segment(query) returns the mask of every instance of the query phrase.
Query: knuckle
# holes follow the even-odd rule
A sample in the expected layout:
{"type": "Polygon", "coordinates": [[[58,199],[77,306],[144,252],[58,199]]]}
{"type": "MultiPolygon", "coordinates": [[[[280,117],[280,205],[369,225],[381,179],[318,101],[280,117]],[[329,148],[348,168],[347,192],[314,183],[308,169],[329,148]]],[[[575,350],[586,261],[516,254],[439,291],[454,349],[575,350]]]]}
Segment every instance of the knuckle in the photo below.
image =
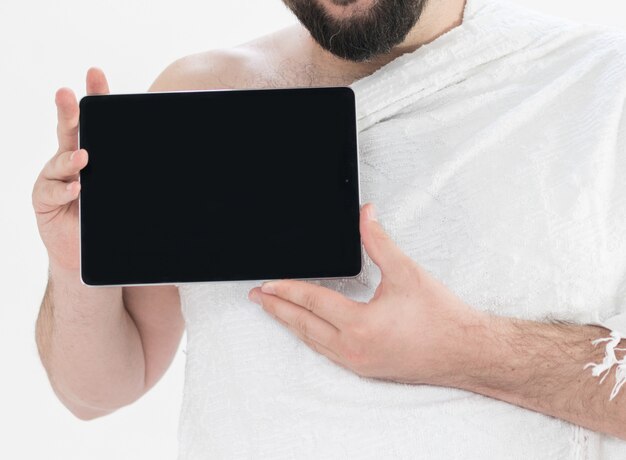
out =
{"type": "Polygon", "coordinates": [[[300,314],[295,318],[294,325],[296,329],[296,330],[300,332],[303,336],[307,336],[307,326],[306,317],[304,314],[300,314]]]}
{"type": "Polygon", "coordinates": [[[385,230],[381,227],[377,225],[373,225],[371,229],[371,233],[374,239],[378,241],[384,241],[388,239],[389,237],[385,230]]]}
{"type": "Polygon", "coordinates": [[[314,294],[310,292],[306,292],[303,296],[303,302],[305,307],[313,312],[318,311],[318,298],[314,294]]]}
{"type": "Polygon", "coordinates": [[[369,341],[372,336],[372,328],[369,324],[364,321],[358,321],[350,325],[348,329],[351,340],[356,342],[361,343],[369,341]]]}
{"type": "Polygon", "coordinates": [[[79,128],[78,123],[78,119],[73,115],[62,112],[59,115],[57,126],[57,138],[60,144],[62,139],[69,137],[77,139],[78,137],[78,132],[79,128]]]}
{"type": "Polygon", "coordinates": [[[262,303],[262,308],[266,311],[271,312],[269,313],[274,313],[275,309],[274,306],[275,304],[274,299],[276,299],[272,296],[259,294],[261,295],[262,303]]]}
{"type": "Polygon", "coordinates": [[[60,165],[62,157],[63,159],[63,155],[64,154],[60,153],[51,158],[51,160],[50,158],[48,171],[49,171],[51,177],[58,178],[61,176],[60,165]]]}
{"type": "Polygon", "coordinates": [[[376,328],[371,324],[364,321],[360,321],[354,323],[345,329],[346,333],[341,344],[338,348],[340,354],[350,367],[359,374],[364,376],[368,375],[371,363],[371,355],[370,351],[371,343],[375,341],[376,328]]]}
{"type": "Polygon", "coordinates": [[[55,178],[58,176],[57,167],[59,160],[62,156],[62,152],[58,152],[50,158],[49,158],[44,167],[43,171],[45,174],[46,178],[55,178]]]}
{"type": "Polygon", "coordinates": [[[353,369],[361,372],[366,370],[369,362],[369,357],[365,348],[360,344],[356,344],[352,343],[345,347],[343,351],[343,356],[346,361],[349,365],[353,369]]]}

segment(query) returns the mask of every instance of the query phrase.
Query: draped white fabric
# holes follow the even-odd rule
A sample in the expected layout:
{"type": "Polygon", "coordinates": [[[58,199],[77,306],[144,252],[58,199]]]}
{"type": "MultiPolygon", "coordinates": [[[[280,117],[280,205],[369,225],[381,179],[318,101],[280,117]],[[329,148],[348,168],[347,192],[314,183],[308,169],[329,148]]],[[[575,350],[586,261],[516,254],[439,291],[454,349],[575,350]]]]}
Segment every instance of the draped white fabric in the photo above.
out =
{"type": "MultiPolygon", "coordinates": [[[[475,308],[507,316],[539,320],[556,319],[603,324],[626,335],[626,36],[616,31],[588,27],[544,16],[498,0],[468,0],[463,24],[422,48],[400,57],[352,85],[357,96],[362,200],[376,204],[380,222],[404,251],[475,308]]],[[[179,433],[180,459],[238,458],[463,459],[626,459],[626,442],[589,431],[563,421],[476,394],[449,388],[406,385],[361,378],[317,354],[246,298],[249,290],[259,281],[179,284],[187,328],[186,378],[179,433]]],[[[358,300],[369,300],[381,276],[377,268],[365,254],[363,273],[355,279],[314,281],[358,300]]]]}

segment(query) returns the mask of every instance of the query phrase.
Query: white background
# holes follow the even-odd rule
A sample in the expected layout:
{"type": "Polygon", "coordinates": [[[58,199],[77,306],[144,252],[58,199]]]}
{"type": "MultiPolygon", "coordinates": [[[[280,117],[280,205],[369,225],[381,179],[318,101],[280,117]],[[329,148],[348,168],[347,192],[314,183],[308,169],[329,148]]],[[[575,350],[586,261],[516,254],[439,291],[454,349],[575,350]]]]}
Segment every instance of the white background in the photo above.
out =
{"type": "MultiPolygon", "coordinates": [[[[136,403],[102,419],[86,422],[76,419],[54,396],[38,357],[34,337],[34,325],[46,282],[47,256],[38,236],[30,198],[33,183],[42,166],[56,150],[54,91],[61,86],[70,86],[80,98],[84,93],[84,74],[91,65],[101,66],[108,75],[113,92],[144,92],[164,67],[178,57],[208,49],[232,46],[292,23],[294,19],[279,0],[235,0],[221,1],[199,0],[56,0],[52,1],[0,0],[0,252],[0,459],[172,459],[176,457],[177,425],[183,381],[185,337],[169,372],[146,396],[136,403]]],[[[545,12],[583,21],[600,23],[626,28],[625,7],[615,0],[515,0],[520,3],[545,12]]]]}

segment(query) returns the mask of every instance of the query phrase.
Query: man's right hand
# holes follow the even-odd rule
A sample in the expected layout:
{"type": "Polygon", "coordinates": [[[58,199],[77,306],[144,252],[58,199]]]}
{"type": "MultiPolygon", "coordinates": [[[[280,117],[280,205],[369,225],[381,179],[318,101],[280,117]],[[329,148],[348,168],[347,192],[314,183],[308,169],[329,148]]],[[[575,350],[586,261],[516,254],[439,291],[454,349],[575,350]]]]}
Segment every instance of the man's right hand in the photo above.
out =
{"type": "MultiPolygon", "coordinates": [[[[32,191],[32,202],[40,235],[47,249],[51,265],[70,271],[79,271],[78,214],[78,204],[77,199],[80,191],[79,172],[88,164],[88,151],[78,148],[79,105],[74,92],[68,88],[61,88],[56,92],[58,152],[48,160],[38,176],[32,191]]],[[[108,83],[102,69],[90,68],[87,73],[86,84],[88,95],[109,93],[108,83]]]]}
{"type": "MultiPolygon", "coordinates": [[[[79,281],[78,194],[80,190],[79,173],[88,164],[87,152],[78,150],[79,105],[73,91],[63,88],[56,92],[56,104],[58,108],[58,151],[47,163],[39,175],[33,189],[33,203],[40,233],[49,255],[49,277],[36,324],[36,339],[39,353],[53,389],[64,405],[78,417],[86,420],[105,415],[135,401],[156,384],[172,362],[183,334],[185,326],[178,288],[170,285],[154,286],[86,287],[79,281]],[[72,152],[79,152],[70,159],[72,152]]],[[[185,66],[185,61],[178,61],[162,72],[148,91],[170,91],[220,88],[221,81],[197,83],[194,72],[199,67],[195,61],[185,66]]],[[[105,76],[101,70],[92,67],[87,73],[87,94],[109,94],[109,89],[105,76]]]]}

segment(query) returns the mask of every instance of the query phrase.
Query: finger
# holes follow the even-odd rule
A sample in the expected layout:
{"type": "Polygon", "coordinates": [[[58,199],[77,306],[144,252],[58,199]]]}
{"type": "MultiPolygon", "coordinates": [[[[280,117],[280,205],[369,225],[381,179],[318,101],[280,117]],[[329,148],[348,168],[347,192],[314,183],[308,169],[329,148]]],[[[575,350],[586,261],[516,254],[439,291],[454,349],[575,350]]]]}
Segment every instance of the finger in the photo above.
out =
{"type": "Polygon", "coordinates": [[[322,354],[335,363],[342,367],[347,368],[347,367],[342,361],[340,356],[336,352],[325,346],[305,336],[299,331],[287,323],[283,320],[277,317],[273,314],[270,314],[271,316],[290,330],[297,336],[310,348],[314,351],[318,353],[322,354]]]}
{"type": "Polygon", "coordinates": [[[313,340],[323,345],[328,348],[333,348],[337,342],[339,331],[331,324],[310,312],[310,311],[274,295],[266,294],[256,288],[251,295],[258,295],[264,310],[272,316],[281,320],[300,334],[313,340]]]}
{"type": "Polygon", "coordinates": [[[72,180],[76,179],[81,169],[85,167],[88,161],[88,155],[86,150],[81,149],[79,150],[63,152],[51,158],[42,170],[42,174],[44,178],[52,180],[62,180],[66,181],[72,179],[72,180]]]}
{"type": "Polygon", "coordinates": [[[74,181],[68,183],[56,180],[49,180],[42,177],[36,182],[33,192],[33,207],[37,213],[45,213],[56,209],[69,203],[77,198],[80,190],[80,182],[74,181]]]}
{"type": "Polygon", "coordinates": [[[315,341],[307,337],[303,336],[296,331],[289,327],[309,348],[316,352],[325,356],[330,360],[336,364],[342,367],[347,368],[347,366],[342,362],[340,357],[334,351],[315,341]]]}
{"type": "Polygon", "coordinates": [[[78,131],[79,107],[74,92],[68,88],[60,88],[55,95],[55,102],[57,109],[57,135],[59,147],[58,152],[78,149],[78,131]]]}
{"type": "Polygon", "coordinates": [[[406,268],[408,264],[414,264],[411,258],[406,255],[395,243],[376,219],[375,212],[373,204],[369,203],[361,207],[360,220],[360,231],[363,244],[367,253],[374,262],[380,269],[383,275],[392,277],[397,274],[406,273],[406,268]]]}
{"type": "Polygon", "coordinates": [[[296,329],[280,318],[276,317],[275,315],[271,314],[271,316],[290,330],[297,336],[310,348],[314,351],[321,354],[325,355],[329,359],[342,367],[346,368],[346,365],[341,361],[341,357],[334,351],[327,347],[302,334],[299,330],[296,329]]]}
{"type": "Polygon", "coordinates": [[[283,279],[264,282],[260,289],[265,293],[272,294],[304,308],[321,318],[332,324],[339,329],[353,318],[354,315],[358,314],[355,302],[339,293],[331,289],[304,281],[283,279]]]}
{"type": "Polygon", "coordinates": [[[110,92],[108,82],[104,73],[100,68],[94,67],[88,69],[86,80],[86,90],[88,95],[92,95],[107,94],[110,92]]]}

